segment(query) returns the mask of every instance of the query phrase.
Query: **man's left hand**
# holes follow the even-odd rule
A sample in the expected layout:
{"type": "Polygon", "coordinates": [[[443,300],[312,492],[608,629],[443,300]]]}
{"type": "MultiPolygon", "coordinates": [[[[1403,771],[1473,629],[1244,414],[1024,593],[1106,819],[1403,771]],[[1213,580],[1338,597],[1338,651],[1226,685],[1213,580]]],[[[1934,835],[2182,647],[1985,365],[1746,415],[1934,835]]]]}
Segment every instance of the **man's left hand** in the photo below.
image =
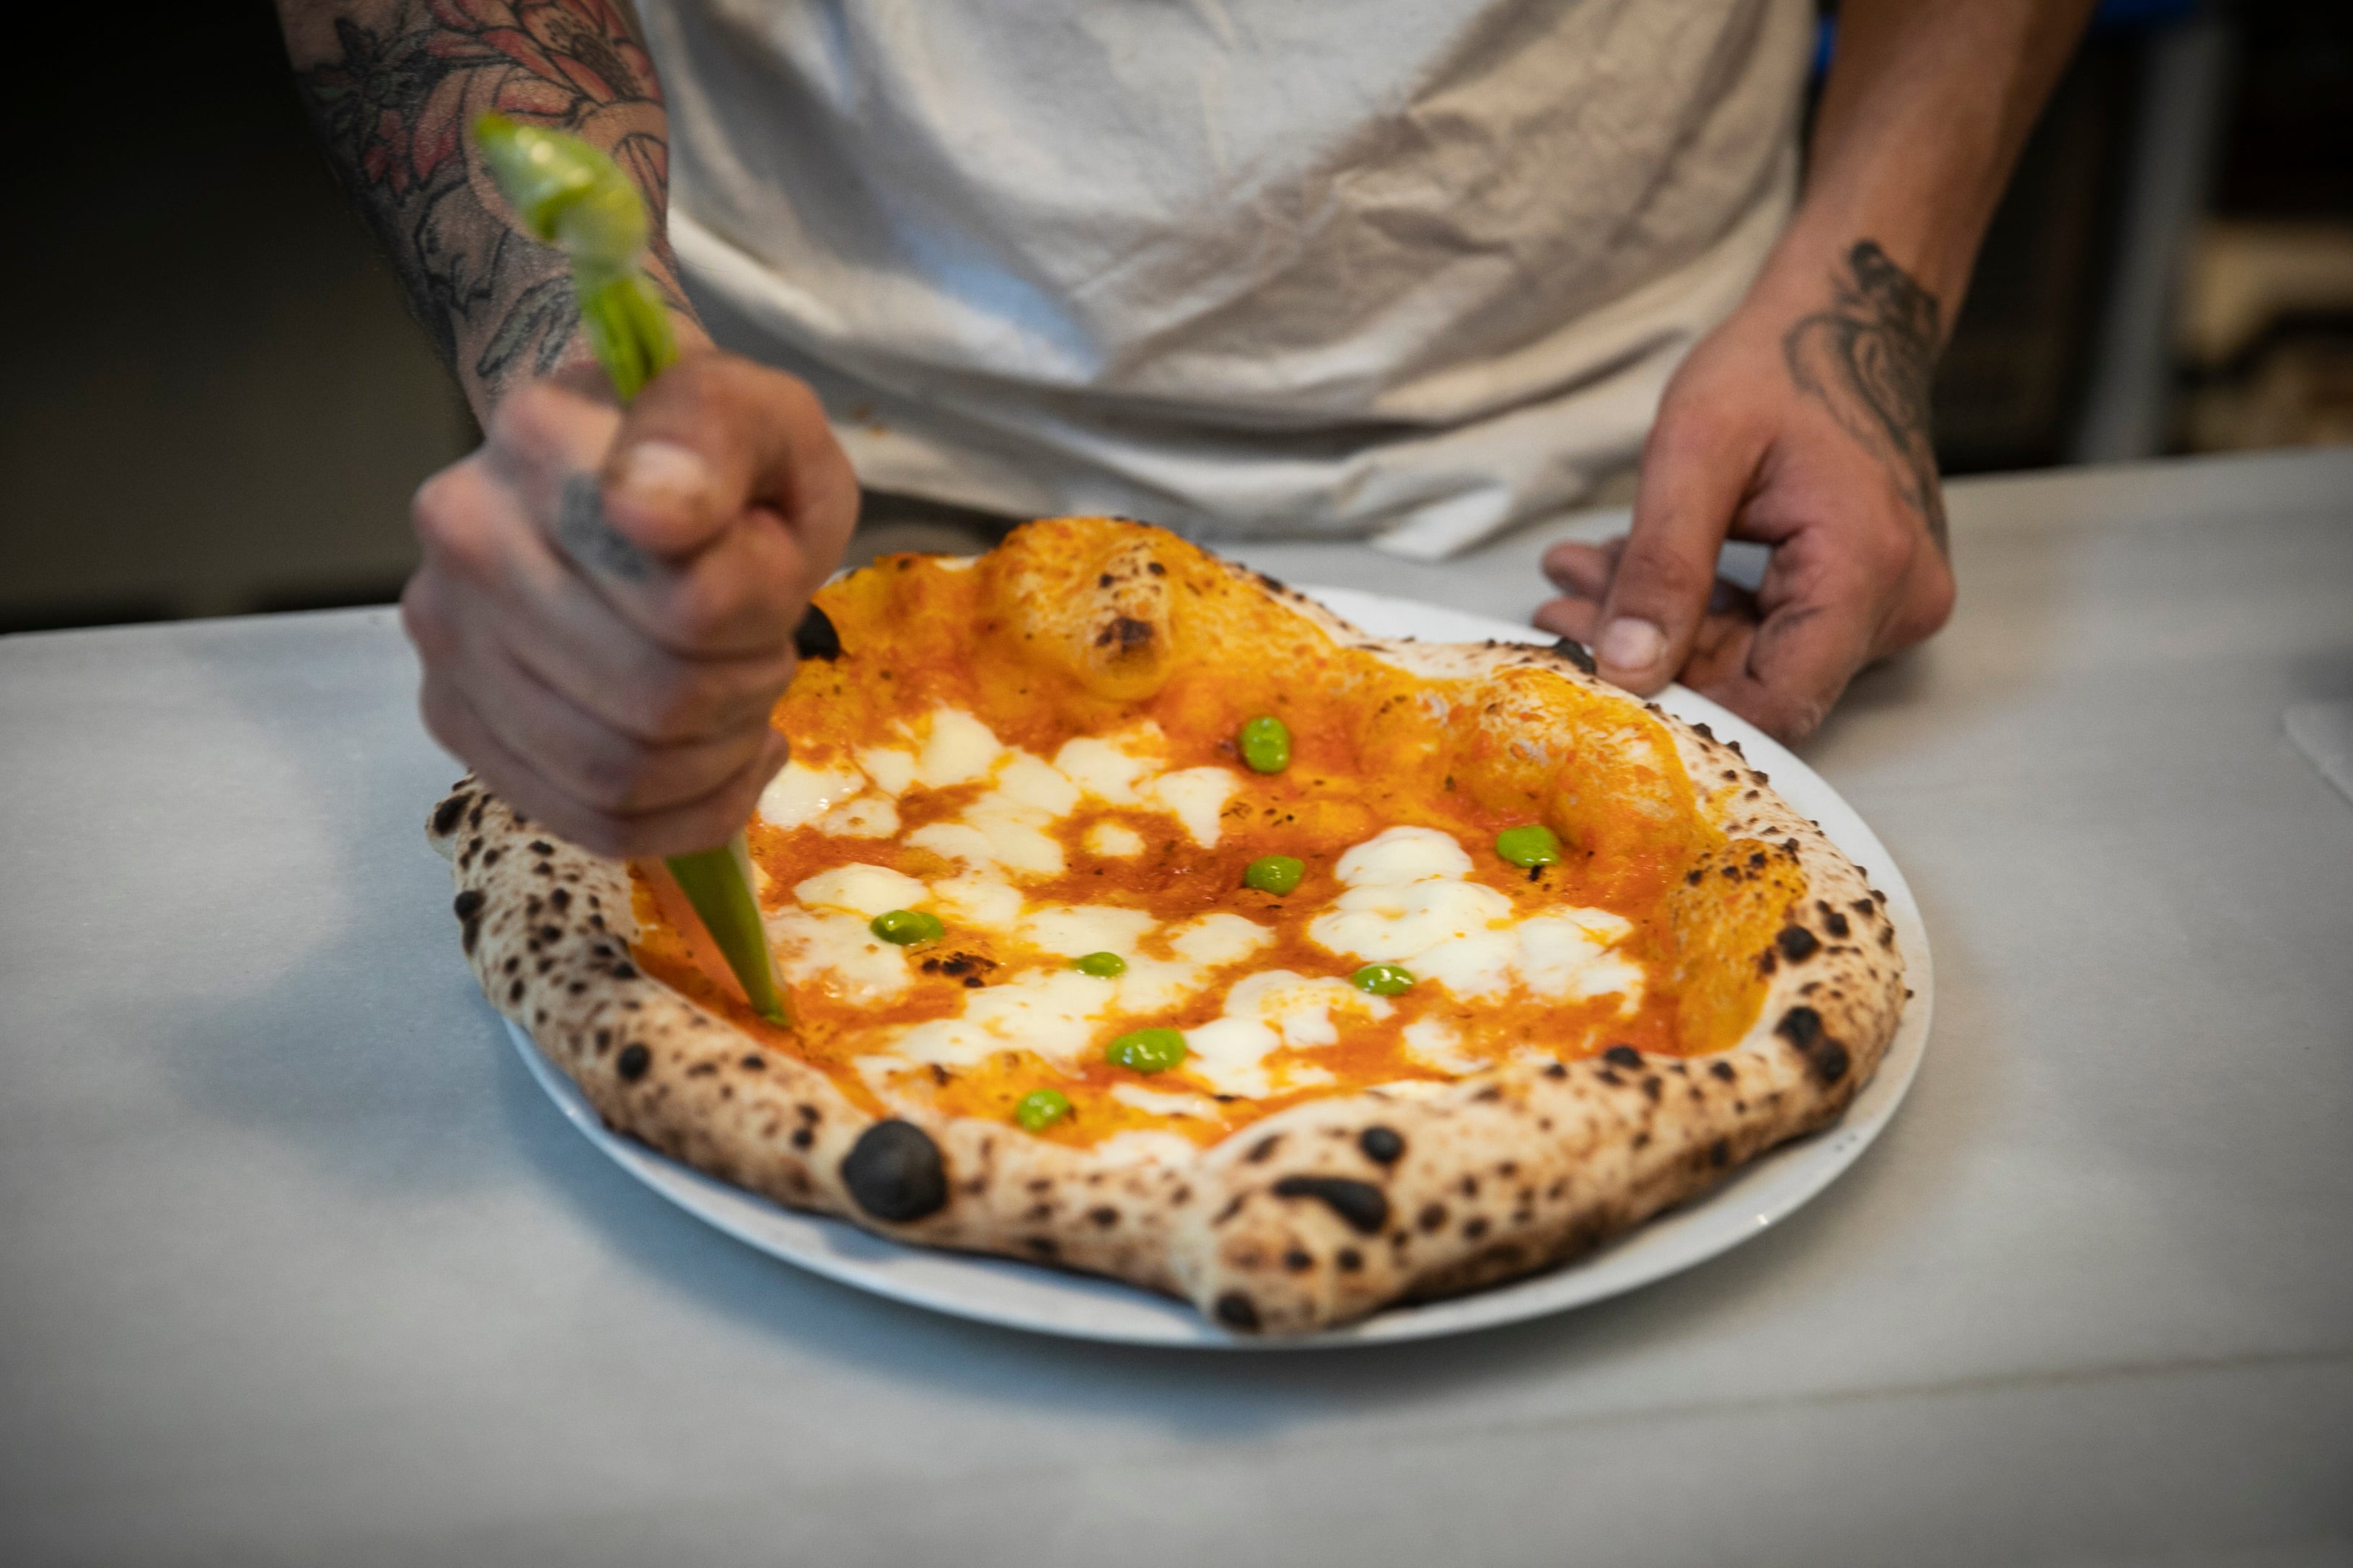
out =
{"type": "Polygon", "coordinates": [[[1544,570],[1565,593],[1535,612],[1537,626],[1590,645],[1605,678],[1646,695],[1676,678],[1786,741],[1812,731],[1863,664],[1926,639],[1948,618],[1956,595],[1926,415],[1927,382],[1937,342],[1937,304],[1873,244],[1862,241],[1832,269],[1829,289],[1799,307],[1754,297],[1694,350],[1670,384],[1647,442],[1630,535],[1600,546],[1563,542],[1546,554],[1544,570]],[[1728,537],[1767,544],[1773,554],[1755,594],[1717,579],[1718,549],[1728,537]]]}

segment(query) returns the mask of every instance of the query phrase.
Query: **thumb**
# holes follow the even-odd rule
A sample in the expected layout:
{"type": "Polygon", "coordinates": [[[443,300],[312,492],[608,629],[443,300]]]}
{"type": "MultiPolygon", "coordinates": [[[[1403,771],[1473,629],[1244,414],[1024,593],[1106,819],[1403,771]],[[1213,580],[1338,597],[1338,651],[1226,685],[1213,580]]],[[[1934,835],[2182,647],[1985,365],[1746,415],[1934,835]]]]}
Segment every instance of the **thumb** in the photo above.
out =
{"type": "Polygon", "coordinates": [[[1631,524],[1600,616],[1594,653],[1605,679],[1645,695],[1665,686],[1683,665],[1701,625],[1715,579],[1720,549],[1755,468],[1754,453],[1725,439],[1725,433],[1680,413],[1672,402],[1663,407],[1645,447],[1631,524]]]}
{"type": "Polygon", "coordinates": [[[602,478],[607,517],[617,531],[649,552],[672,559],[693,555],[718,539],[752,505],[772,507],[789,525],[839,508],[845,495],[854,502],[855,484],[816,397],[799,381],[740,358],[711,351],[684,357],[649,383],[628,410],[607,455],[602,478]]]}

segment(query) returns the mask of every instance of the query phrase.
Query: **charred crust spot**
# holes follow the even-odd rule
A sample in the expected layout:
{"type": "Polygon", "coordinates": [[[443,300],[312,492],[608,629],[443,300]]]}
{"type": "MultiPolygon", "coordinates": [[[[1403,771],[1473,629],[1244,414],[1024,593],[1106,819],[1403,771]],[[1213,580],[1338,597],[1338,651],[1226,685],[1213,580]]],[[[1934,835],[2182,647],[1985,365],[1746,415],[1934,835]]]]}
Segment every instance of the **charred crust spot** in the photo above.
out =
{"type": "Polygon", "coordinates": [[[1107,623],[1094,639],[1097,647],[1116,647],[1121,654],[1133,652],[1150,644],[1155,635],[1151,623],[1122,614],[1107,623]]]}
{"type": "Polygon", "coordinates": [[[1799,963],[1810,957],[1820,949],[1820,943],[1811,931],[1801,926],[1792,924],[1784,927],[1776,938],[1776,944],[1784,960],[1790,963],[1799,963]]]}
{"type": "Polygon", "coordinates": [[[765,1058],[756,1052],[744,1054],[739,1060],[739,1066],[745,1070],[757,1072],[765,1070],[765,1058]]]}
{"type": "Polygon", "coordinates": [[[568,910],[571,900],[570,889],[559,886],[551,892],[548,901],[551,908],[560,913],[568,910]]]}
{"type": "Polygon", "coordinates": [[[1233,1217],[1240,1209],[1245,1202],[1246,1194],[1238,1194],[1231,1198],[1212,1219],[1211,1224],[1213,1227],[1224,1225],[1233,1217]]]}
{"type": "Polygon", "coordinates": [[[1817,900],[1817,908],[1823,917],[1824,929],[1834,939],[1844,939],[1850,935],[1851,926],[1845,915],[1831,907],[1826,901],[1817,900]]]}
{"type": "Polygon", "coordinates": [[[552,943],[560,939],[563,933],[559,926],[553,924],[544,924],[539,928],[537,934],[541,942],[552,943]]]}
{"type": "Polygon", "coordinates": [[[610,973],[612,977],[617,980],[632,980],[638,977],[638,971],[629,963],[625,961],[615,963],[610,973]]]}
{"type": "Polygon", "coordinates": [[[543,839],[534,839],[527,846],[533,854],[544,857],[552,855],[554,851],[554,845],[543,839]]]}
{"type": "Polygon", "coordinates": [[[651,1053],[644,1044],[634,1042],[624,1047],[616,1058],[616,1071],[624,1081],[634,1082],[643,1079],[650,1068],[651,1053]]]}
{"type": "Polygon", "coordinates": [[[1229,1291],[1219,1296],[1214,1304],[1214,1314],[1221,1323],[1241,1331],[1256,1331],[1260,1326],[1260,1317],[1252,1300],[1245,1292],[1229,1291]]]}
{"type": "Polygon", "coordinates": [[[1106,1229],[1113,1227],[1119,1223],[1120,1212],[1113,1206],[1106,1205],[1093,1207],[1088,1211],[1087,1217],[1096,1226],[1106,1229]]]}
{"type": "Polygon", "coordinates": [[[1599,1080],[1614,1087],[1622,1086],[1625,1080],[1613,1070],[1606,1067],[1598,1070],[1596,1076],[1599,1080]]]}
{"type": "Polygon", "coordinates": [[[814,1129],[807,1125],[803,1125],[793,1131],[789,1136],[789,1142],[797,1149],[805,1151],[812,1146],[815,1140],[814,1129]]]}
{"type": "Polygon", "coordinates": [[[1811,1006],[1800,1005],[1788,1009],[1774,1029],[1806,1058],[1812,1070],[1826,1085],[1840,1081],[1851,1067],[1851,1058],[1845,1047],[1824,1032],[1819,1012],[1811,1006]]]}
{"type": "Polygon", "coordinates": [[[482,864],[486,868],[495,865],[501,855],[502,851],[501,847],[493,847],[485,851],[481,858],[482,864]]]}
{"type": "MultiPolygon", "coordinates": [[[[477,829],[480,827],[487,802],[487,796],[475,803],[467,817],[469,828],[477,829]]],[[[474,847],[479,848],[479,841],[474,847]]]]}
{"type": "Polygon", "coordinates": [[[1444,1226],[1448,1217],[1448,1211],[1443,1204],[1430,1203],[1422,1208],[1417,1217],[1416,1224],[1424,1232],[1434,1233],[1444,1226]]]}
{"type": "Polygon", "coordinates": [[[1714,1167],[1722,1168],[1729,1163],[1730,1150],[1727,1138],[1719,1137],[1708,1147],[1708,1161],[1714,1167]]]}
{"type": "Polygon", "coordinates": [[[1272,1156],[1282,1142],[1282,1133],[1275,1133],[1264,1137],[1245,1154],[1246,1163],[1261,1163],[1272,1156]]]}
{"type": "Polygon", "coordinates": [[[1145,569],[1148,574],[1156,577],[1162,577],[1166,575],[1166,567],[1157,560],[1146,562],[1145,569]]]}
{"type": "Polygon", "coordinates": [[[1819,1012],[1811,1006],[1799,1005],[1789,1008],[1776,1026],[1775,1032],[1802,1052],[1810,1052],[1821,1037],[1821,1020],[1819,1012]]]}
{"type": "Polygon", "coordinates": [[[1359,1271],[1364,1264],[1361,1253],[1354,1247],[1342,1247],[1335,1255],[1335,1264],[1339,1272],[1351,1273],[1359,1271]]]}
{"type": "Polygon", "coordinates": [[[1401,1157],[1405,1150],[1405,1142],[1400,1134],[1387,1126],[1376,1124],[1366,1128],[1357,1140],[1360,1150],[1366,1158],[1380,1165],[1390,1165],[1401,1157]]]}
{"type": "Polygon", "coordinates": [[[470,802],[471,796],[461,793],[445,799],[437,808],[431,820],[431,830],[437,837],[447,837],[453,834],[470,802]]]}
{"type": "Polygon", "coordinates": [[[1662,1078],[1656,1074],[1650,1074],[1641,1079],[1640,1086],[1646,1096],[1654,1103],[1660,1100],[1662,1088],[1662,1078]]]}
{"type": "Polygon", "coordinates": [[[1099,574],[1096,585],[1100,589],[1109,589],[1114,586],[1115,581],[1114,577],[1109,573],[1099,574]]]}
{"type": "Polygon", "coordinates": [[[1546,1065],[1542,1071],[1544,1076],[1556,1080],[1565,1079],[1567,1075],[1567,1069],[1565,1064],[1556,1060],[1546,1065]]]}
{"type": "Polygon", "coordinates": [[[1314,1260],[1312,1255],[1302,1249],[1294,1247],[1286,1250],[1282,1257],[1282,1267],[1288,1271],[1295,1273],[1303,1272],[1313,1268],[1314,1260]]]}
{"type": "Polygon", "coordinates": [[[1486,1234],[1489,1227],[1489,1221],[1483,1216],[1474,1216],[1465,1222],[1461,1228],[1461,1234],[1467,1240],[1477,1241],[1486,1234]]]}
{"type": "Polygon", "coordinates": [[[1602,1053],[1603,1059],[1616,1066],[1630,1069],[1639,1068],[1644,1064],[1641,1051],[1628,1044],[1620,1043],[1612,1045],[1602,1053]]]}
{"type": "Polygon", "coordinates": [[[1710,1065],[1710,1071],[1712,1075],[1721,1080],[1727,1082],[1735,1081],[1736,1070],[1728,1061],[1717,1060],[1710,1065]]]}
{"type": "Polygon", "coordinates": [[[1386,1194],[1376,1184],[1349,1178],[1309,1175],[1290,1175],[1276,1181],[1272,1190],[1276,1196],[1285,1198],[1312,1198],[1324,1203],[1358,1235],[1377,1235],[1386,1226],[1390,1210],[1386,1194]]]}
{"type": "Polygon", "coordinates": [[[1034,1253],[1040,1257],[1050,1258],[1057,1256],[1060,1250],[1059,1243],[1052,1237],[1039,1236],[1025,1238],[1025,1245],[1034,1253]]]}
{"type": "Polygon", "coordinates": [[[1568,661],[1588,676],[1598,674],[1597,664],[1590,651],[1582,644],[1564,637],[1556,641],[1551,651],[1568,661]]]}
{"type": "Polygon", "coordinates": [[[1850,907],[1857,913],[1868,918],[1875,913],[1876,906],[1871,899],[1860,899],[1852,901],[1850,907]]]}
{"type": "Polygon", "coordinates": [[[809,604],[794,633],[795,652],[800,659],[830,661],[839,658],[843,651],[837,628],[825,611],[814,604],[809,604]]]}
{"type": "Polygon", "coordinates": [[[944,1163],[937,1143],[921,1129],[904,1120],[890,1119],[876,1122],[862,1132],[840,1163],[839,1174],[852,1199],[868,1214],[884,1221],[902,1223],[920,1219],[943,1208],[948,1196],[944,1163]]]}

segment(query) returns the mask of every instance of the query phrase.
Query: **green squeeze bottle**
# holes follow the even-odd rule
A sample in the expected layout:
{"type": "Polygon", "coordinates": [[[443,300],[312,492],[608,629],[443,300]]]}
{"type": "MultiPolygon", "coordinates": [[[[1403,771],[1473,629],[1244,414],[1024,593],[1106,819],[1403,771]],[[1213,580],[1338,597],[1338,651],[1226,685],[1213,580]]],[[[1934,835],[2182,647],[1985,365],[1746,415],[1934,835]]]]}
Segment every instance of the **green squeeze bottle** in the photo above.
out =
{"type": "MultiPolygon", "coordinates": [[[[640,265],[649,226],[641,197],[607,154],[579,138],[489,113],[474,121],[473,138],[503,195],[533,237],[563,252],[571,267],[583,324],[594,351],[624,405],[678,355],[667,313],[640,265]]],[[[758,1014],[777,1026],[788,1022],[753,889],[744,834],[739,829],[726,844],[702,852],[667,858],[667,867],[758,1014]]]]}

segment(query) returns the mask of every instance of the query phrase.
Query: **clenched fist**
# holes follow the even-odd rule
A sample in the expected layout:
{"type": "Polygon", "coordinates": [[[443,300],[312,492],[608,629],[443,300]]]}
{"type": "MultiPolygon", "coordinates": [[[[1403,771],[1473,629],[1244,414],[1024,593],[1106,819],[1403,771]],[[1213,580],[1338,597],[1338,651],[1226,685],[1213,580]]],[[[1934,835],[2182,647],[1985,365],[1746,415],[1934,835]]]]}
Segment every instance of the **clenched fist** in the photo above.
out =
{"type": "Polygon", "coordinates": [[[624,411],[595,366],[579,366],[515,390],[496,409],[481,448],[426,481],[412,508],[424,561],[402,595],[403,621],[425,664],[422,709],[429,731],[520,810],[587,849],[612,856],[672,855],[712,847],[741,826],[787,751],[767,717],[795,671],[794,636],[810,595],[837,563],[857,517],[858,485],[814,395],[799,382],[741,358],[706,350],[680,360],[624,411]]]}

